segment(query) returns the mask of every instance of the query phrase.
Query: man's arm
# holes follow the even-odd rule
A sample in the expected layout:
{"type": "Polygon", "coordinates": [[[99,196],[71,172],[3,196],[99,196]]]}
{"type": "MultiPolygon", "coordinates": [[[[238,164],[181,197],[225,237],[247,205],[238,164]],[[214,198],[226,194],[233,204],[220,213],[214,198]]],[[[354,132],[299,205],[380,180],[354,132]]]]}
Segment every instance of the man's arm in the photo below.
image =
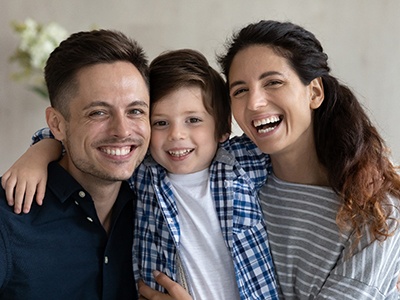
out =
{"type": "MultiPolygon", "coordinates": [[[[10,267],[9,263],[11,260],[9,247],[7,247],[8,243],[7,233],[4,227],[3,220],[0,215],[0,295],[1,295],[4,288],[5,283],[7,279],[7,275],[9,271],[9,267],[10,267]]],[[[5,201],[4,195],[3,191],[0,191],[0,201],[5,201]]]]}

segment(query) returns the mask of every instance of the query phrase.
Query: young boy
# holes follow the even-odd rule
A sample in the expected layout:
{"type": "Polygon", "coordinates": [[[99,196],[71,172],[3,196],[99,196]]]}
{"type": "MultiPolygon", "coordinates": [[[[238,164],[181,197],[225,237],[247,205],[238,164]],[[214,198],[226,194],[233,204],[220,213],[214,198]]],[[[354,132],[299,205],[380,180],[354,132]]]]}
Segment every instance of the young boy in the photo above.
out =
{"type": "Polygon", "coordinates": [[[135,279],[143,279],[145,283],[160,291],[165,291],[154,280],[152,271],[159,270],[184,286],[195,299],[277,299],[276,285],[265,225],[257,193],[265,180],[269,162],[246,137],[237,137],[229,140],[231,117],[229,99],[223,79],[208,63],[204,56],[194,50],[177,50],[161,54],[150,64],[150,86],[152,135],[149,154],[130,180],[131,188],[138,193],[133,251],[135,279]]]}

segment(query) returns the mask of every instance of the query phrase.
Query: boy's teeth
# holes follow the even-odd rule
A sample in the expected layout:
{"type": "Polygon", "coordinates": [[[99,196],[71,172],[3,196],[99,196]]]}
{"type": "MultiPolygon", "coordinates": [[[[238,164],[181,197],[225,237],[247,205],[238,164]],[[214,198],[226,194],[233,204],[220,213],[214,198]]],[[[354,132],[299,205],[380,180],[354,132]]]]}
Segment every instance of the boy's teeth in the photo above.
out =
{"type": "Polygon", "coordinates": [[[191,152],[191,150],[189,149],[185,149],[187,150],[172,151],[168,151],[168,153],[172,156],[177,156],[175,157],[183,156],[191,152]]]}
{"type": "Polygon", "coordinates": [[[110,155],[117,156],[121,156],[126,155],[130,152],[131,148],[129,147],[123,147],[121,148],[102,148],[102,151],[107,154],[110,155]]]}
{"type": "Polygon", "coordinates": [[[253,121],[253,125],[256,127],[263,126],[261,125],[266,125],[272,123],[278,122],[281,119],[277,116],[273,116],[259,120],[253,121]]]}

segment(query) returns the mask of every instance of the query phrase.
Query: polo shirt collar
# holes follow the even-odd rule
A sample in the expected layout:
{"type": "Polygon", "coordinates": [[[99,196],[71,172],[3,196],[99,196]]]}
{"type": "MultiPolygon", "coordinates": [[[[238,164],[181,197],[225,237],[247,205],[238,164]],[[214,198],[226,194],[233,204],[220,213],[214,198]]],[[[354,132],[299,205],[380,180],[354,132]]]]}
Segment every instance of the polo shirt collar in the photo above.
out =
{"type": "MultiPolygon", "coordinates": [[[[57,162],[51,162],[48,166],[48,187],[55,195],[61,203],[65,202],[74,195],[85,189],[57,162]]],[[[134,194],[126,181],[123,181],[117,199],[116,203],[114,205],[114,210],[118,213],[120,212],[128,201],[133,201],[134,197],[134,194]]]]}
{"type": "Polygon", "coordinates": [[[51,162],[48,166],[48,187],[60,201],[62,204],[66,201],[74,194],[82,190],[83,189],[81,185],[57,162],[51,162]]]}

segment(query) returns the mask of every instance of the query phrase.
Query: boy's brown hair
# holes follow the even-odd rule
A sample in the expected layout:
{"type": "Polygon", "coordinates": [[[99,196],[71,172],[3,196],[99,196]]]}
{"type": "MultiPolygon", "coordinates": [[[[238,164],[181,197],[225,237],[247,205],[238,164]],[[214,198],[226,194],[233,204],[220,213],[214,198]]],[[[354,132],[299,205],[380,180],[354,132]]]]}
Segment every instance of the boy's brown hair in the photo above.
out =
{"type": "Polygon", "coordinates": [[[231,134],[231,113],[229,96],[224,79],[217,71],[210,66],[206,58],[202,54],[197,51],[188,49],[181,49],[172,51],[164,52],[153,60],[150,65],[150,90],[151,108],[163,97],[167,95],[173,91],[183,87],[194,86],[201,87],[203,102],[208,113],[213,116],[216,125],[215,136],[216,140],[220,140],[226,133],[231,134]]]}

